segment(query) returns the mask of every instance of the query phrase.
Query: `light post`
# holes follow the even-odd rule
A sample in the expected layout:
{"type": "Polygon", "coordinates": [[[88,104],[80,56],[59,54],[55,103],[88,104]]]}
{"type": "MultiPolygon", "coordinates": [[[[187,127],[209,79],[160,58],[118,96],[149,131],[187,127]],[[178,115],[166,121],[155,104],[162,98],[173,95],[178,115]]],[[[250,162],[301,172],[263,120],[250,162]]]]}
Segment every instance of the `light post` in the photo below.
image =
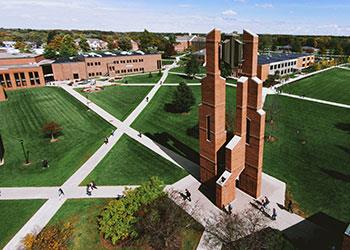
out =
{"type": "Polygon", "coordinates": [[[29,164],[29,150],[26,152],[24,145],[24,141],[22,138],[19,142],[21,143],[22,148],[25,160],[25,164],[29,164]]]}

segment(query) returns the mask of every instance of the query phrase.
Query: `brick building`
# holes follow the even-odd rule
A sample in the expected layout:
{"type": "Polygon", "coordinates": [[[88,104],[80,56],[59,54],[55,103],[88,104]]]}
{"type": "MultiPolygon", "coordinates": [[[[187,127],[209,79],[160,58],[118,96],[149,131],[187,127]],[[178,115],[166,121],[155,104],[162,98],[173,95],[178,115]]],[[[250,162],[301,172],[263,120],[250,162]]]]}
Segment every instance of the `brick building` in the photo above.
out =
{"type": "Polygon", "coordinates": [[[44,59],[43,55],[25,54],[23,53],[15,54],[0,53],[0,84],[4,90],[12,90],[24,88],[40,87],[45,85],[45,82],[43,70],[43,66],[50,61],[44,59]]]}
{"type": "Polygon", "coordinates": [[[80,80],[102,76],[108,76],[113,77],[117,75],[148,72],[160,70],[162,66],[161,61],[161,54],[145,54],[142,52],[120,52],[118,53],[105,52],[101,53],[91,53],[72,58],[56,60],[52,65],[53,76],[56,81],[67,80],[80,80]]]}
{"type": "Polygon", "coordinates": [[[267,79],[269,75],[274,75],[277,73],[282,76],[290,74],[298,71],[308,67],[314,64],[315,60],[315,56],[310,54],[285,54],[279,53],[281,54],[263,55],[258,55],[258,76],[263,82],[267,79]]]}
{"type": "Polygon", "coordinates": [[[237,84],[236,101],[236,113],[234,135],[232,139],[228,141],[225,125],[226,103],[226,83],[225,79],[221,77],[220,66],[220,52],[221,32],[215,29],[207,35],[206,43],[207,75],[202,81],[201,92],[202,90],[202,101],[199,108],[199,132],[200,154],[200,180],[210,193],[215,193],[215,199],[216,205],[220,208],[227,205],[234,200],[236,184],[243,191],[256,198],[260,196],[261,190],[261,183],[264,139],[265,113],[262,109],[262,81],[257,77],[258,49],[258,36],[245,30],[243,34],[243,55],[244,59],[242,67],[242,75],[239,79],[237,84]]]}
{"type": "Polygon", "coordinates": [[[198,35],[186,35],[182,36],[176,36],[176,43],[174,46],[174,50],[177,52],[183,52],[189,48],[192,47],[194,51],[197,51],[202,49],[205,48],[205,38],[197,36],[198,35]]]}

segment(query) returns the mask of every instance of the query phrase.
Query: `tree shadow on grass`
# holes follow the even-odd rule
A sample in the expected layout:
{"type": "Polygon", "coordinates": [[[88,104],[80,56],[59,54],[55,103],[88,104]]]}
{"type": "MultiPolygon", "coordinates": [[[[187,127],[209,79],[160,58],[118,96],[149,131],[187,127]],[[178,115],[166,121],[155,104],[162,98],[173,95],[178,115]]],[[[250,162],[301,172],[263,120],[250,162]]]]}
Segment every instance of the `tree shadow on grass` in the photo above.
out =
{"type": "Polygon", "coordinates": [[[330,176],[331,177],[336,179],[342,181],[350,183],[350,175],[344,174],[340,172],[333,170],[323,168],[319,168],[322,172],[330,176]]]}
{"type": "Polygon", "coordinates": [[[350,148],[342,146],[343,145],[337,145],[337,147],[343,151],[348,154],[350,154],[350,148]]]}
{"type": "Polygon", "coordinates": [[[199,153],[189,147],[177,139],[173,136],[166,132],[161,132],[163,133],[154,133],[156,134],[146,133],[145,135],[158,143],[175,152],[186,158],[191,161],[197,164],[199,164],[199,153]]]}
{"type": "Polygon", "coordinates": [[[187,129],[186,132],[187,135],[192,137],[196,139],[199,139],[199,126],[198,124],[192,127],[187,129]]]}
{"type": "Polygon", "coordinates": [[[283,233],[292,243],[296,247],[299,249],[331,249],[334,245],[335,249],[341,249],[343,237],[347,224],[328,215],[322,212],[319,212],[284,230],[283,233]]]}
{"type": "Polygon", "coordinates": [[[343,123],[342,122],[335,124],[335,126],[336,128],[344,131],[349,133],[350,135],[350,123],[343,123]]]}

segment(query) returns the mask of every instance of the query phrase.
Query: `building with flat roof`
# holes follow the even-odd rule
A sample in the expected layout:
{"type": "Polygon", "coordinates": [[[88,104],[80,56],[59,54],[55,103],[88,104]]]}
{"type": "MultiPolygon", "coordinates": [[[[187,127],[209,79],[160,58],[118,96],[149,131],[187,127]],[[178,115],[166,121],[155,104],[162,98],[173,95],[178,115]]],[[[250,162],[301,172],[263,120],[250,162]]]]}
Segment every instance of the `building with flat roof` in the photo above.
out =
{"type": "Polygon", "coordinates": [[[263,82],[267,79],[269,75],[273,75],[278,74],[282,76],[285,75],[290,74],[308,67],[315,63],[315,56],[311,54],[301,54],[279,53],[281,54],[261,55],[258,56],[258,76],[263,82]]]}
{"type": "Polygon", "coordinates": [[[205,44],[206,40],[204,37],[200,37],[196,35],[184,35],[182,36],[176,36],[176,43],[174,46],[174,50],[177,52],[183,52],[188,49],[188,48],[193,47],[194,50],[197,51],[202,49],[205,48],[205,44]]]}
{"type": "Polygon", "coordinates": [[[44,86],[45,82],[43,70],[42,66],[47,63],[50,63],[50,61],[44,59],[42,55],[29,54],[25,53],[10,54],[6,53],[0,53],[0,85],[6,90],[12,90],[24,88],[28,88],[44,86]]]}
{"type": "Polygon", "coordinates": [[[102,76],[108,76],[113,77],[118,75],[138,73],[148,72],[160,70],[162,67],[161,58],[161,54],[146,54],[141,51],[127,52],[113,52],[89,53],[75,57],[56,60],[52,65],[53,76],[55,81],[70,80],[82,80],[102,76]]]}

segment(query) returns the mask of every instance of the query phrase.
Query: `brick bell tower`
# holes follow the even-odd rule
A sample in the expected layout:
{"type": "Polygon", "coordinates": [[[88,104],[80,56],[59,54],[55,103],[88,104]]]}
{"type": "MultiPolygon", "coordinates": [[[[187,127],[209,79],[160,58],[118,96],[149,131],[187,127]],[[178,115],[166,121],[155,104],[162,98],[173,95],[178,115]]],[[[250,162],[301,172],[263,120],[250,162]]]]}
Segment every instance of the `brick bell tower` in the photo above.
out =
{"type": "Polygon", "coordinates": [[[243,36],[243,56],[242,75],[237,82],[236,101],[236,111],[234,136],[228,143],[225,130],[226,80],[220,76],[220,52],[221,32],[215,29],[207,35],[206,54],[207,52],[207,76],[202,81],[202,103],[199,109],[200,166],[200,181],[211,190],[215,192],[215,202],[218,207],[222,207],[227,205],[235,199],[236,180],[238,180],[238,187],[243,191],[256,198],[260,196],[261,192],[261,183],[264,137],[265,113],[262,109],[262,81],[257,78],[257,68],[258,36],[248,31],[244,31],[243,36]]]}
{"type": "Polygon", "coordinates": [[[226,142],[225,117],[226,87],[226,83],[225,79],[221,77],[221,73],[219,63],[221,36],[221,32],[215,28],[207,35],[206,42],[206,57],[207,62],[206,67],[207,71],[207,75],[201,82],[202,101],[199,108],[199,129],[200,151],[200,181],[207,186],[214,189],[217,178],[220,165],[223,165],[222,148],[226,142]]]}

